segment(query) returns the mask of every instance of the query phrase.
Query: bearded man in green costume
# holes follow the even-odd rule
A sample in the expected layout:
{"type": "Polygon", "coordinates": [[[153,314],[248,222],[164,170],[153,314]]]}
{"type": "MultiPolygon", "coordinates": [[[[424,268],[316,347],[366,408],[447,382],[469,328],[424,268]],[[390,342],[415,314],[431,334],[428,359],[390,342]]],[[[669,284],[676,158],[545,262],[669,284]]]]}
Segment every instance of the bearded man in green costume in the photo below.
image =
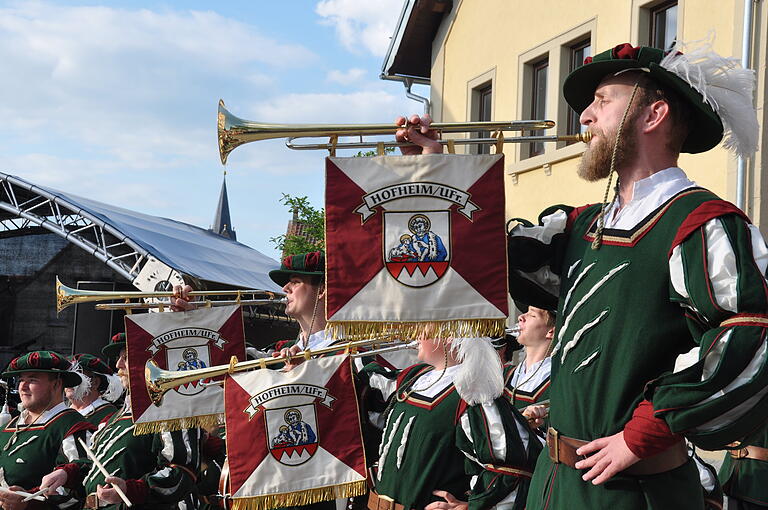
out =
{"type": "MultiPolygon", "coordinates": [[[[768,250],[758,230],[739,209],[690,181],[676,164],[680,152],[697,153],[712,149],[726,135],[725,146],[746,157],[757,149],[758,126],[752,100],[754,73],[702,46],[689,51],[680,43],[670,52],[624,44],[596,55],[564,80],[564,96],[593,137],[581,163],[579,174],[589,181],[619,175],[614,199],[597,205],[578,208],[559,206],[544,211],[535,227],[517,226],[508,234],[510,292],[514,298],[544,309],[557,303],[558,315],[552,360],[551,407],[547,449],[540,455],[529,492],[527,509],[701,509],[703,504],[696,468],[685,452],[684,438],[705,449],[717,449],[746,436],[768,419],[768,370],[766,366],[766,328],[768,324],[768,250]],[[673,374],[675,358],[699,345],[700,362],[673,374]]],[[[424,147],[426,152],[441,152],[429,132],[428,120],[415,118],[397,135],[424,147]]]]}

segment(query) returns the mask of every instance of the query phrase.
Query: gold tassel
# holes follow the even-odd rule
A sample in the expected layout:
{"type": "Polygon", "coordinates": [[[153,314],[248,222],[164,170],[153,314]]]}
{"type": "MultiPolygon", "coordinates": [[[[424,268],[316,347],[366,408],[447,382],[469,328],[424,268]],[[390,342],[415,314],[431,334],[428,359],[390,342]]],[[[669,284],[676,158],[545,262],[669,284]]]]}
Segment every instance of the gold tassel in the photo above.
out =
{"type": "Polygon", "coordinates": [[[427,335],[432,338],[447,338],[500,337],[504,335],[506,324],[506,318],[497,319],[462,319],[446,321],[404,322],[370,322],[348,321],[328,321],[326,328],[334,339],[353,337],[362,338],[373,338],[387,335],[407,339],[415,339],[422,335],[427,335]]]}
{"type": "Polygon", "coordinates": [[[354,482],[286,493],[239,498],[233,498],[229,506],[233,510],[268,510],[291,506],[301,506],[343,498],[349,498],[366,494],[368,490],[366,480],[362,480],[354,482]]]}
{"type": "Polygon", "coordinates": [[[157,421],[136,423],[133,432],[135,436],[141,435],[175,431],[191,428],[210,428],[224,423],[224,414],[211,414],[198,416],[186,417],[157,421]]]}

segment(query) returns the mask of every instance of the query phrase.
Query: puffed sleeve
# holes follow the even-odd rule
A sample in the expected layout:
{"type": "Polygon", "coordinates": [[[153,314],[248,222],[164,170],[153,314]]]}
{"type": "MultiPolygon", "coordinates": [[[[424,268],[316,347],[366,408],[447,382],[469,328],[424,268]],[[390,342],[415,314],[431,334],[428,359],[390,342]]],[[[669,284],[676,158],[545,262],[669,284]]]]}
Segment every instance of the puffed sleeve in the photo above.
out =
{"type": "Polygon", "coordinates": [[[671,300],[684,308],[690,331],[700,346],[700,360],[686,370],[660,377],[647,386],[646,398],[652,401],[656,415],[667,422],[672,432],[683,434],[695,444],[705,449],[717,449],[744,437],[768,418],[768,381],[766,332],[768,327],[768,286],[765,279],[768,262],[768,249],[757,228],[735,214],[727,214],[707,221],[672,247],[669,259],[671,300]]]}
{"type": "Polygon", "coordinates": [[[129,484],[129,488],[139,492],[138,500],[149,506],[163,504],[172,504],[183,500],[192,493],[198,476],[200,467],[201,433],[200,429],[193,428],[170,432],[156,433],[152,449],[157,453],[157,469],[145,475],[135,483],[129,484]],[[145,498],[142,502],[142,494],[145,498]]]}
{"type": "Polygon", "coordinates": [[[466,456],[465,468],[468,474],[472,476],[470,497],[468,498],[469,510],[489,509],[495,506],[509,510],[522,510],[525,506],[529,483],[541,446],[530,429],[524,417],[505,398],[501,397],[489,403],[468,406],[459,418],[456,429],[456,445],[466,456]]]}

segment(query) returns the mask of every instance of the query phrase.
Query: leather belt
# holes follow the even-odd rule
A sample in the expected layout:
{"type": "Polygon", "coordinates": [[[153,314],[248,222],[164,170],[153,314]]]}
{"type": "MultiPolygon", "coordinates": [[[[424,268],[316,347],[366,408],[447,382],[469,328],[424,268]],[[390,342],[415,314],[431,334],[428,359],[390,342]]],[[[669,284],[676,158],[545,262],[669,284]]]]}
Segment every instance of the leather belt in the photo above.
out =
{"type": "Polygon", "coordinates": [[[750,459],[768,462],[768,448],[765,448],[752,445],[748,445],[738,449],[729,451],[730,456],[734,459],[750,459]]]}
{"type": "Polygon", "coordinates": [[[370,510],[406,510],[403,505],[395,502],[395,500],[385,495],[379,495],[374,490],[370,490],[369,492],[367,508],[370,510]]]}
{"type": "MultiPolygon", "coordinates": [[[[645,476],[665,472],[676,468],[688,461],[688,453],[684,442],[680,441],[668,449],[652,456],[641,460],[624,470],[623,474],[638,476],[645,476]]],[[[558,431],[551,427],[547,431],[546,440],[550,459],[555,463],[562,463],[574,469],[577,462],[588,457],[576,454],[576,450],[582,446],[588,444],[588,441],[580,440],[561,435],[558,431]]]]}

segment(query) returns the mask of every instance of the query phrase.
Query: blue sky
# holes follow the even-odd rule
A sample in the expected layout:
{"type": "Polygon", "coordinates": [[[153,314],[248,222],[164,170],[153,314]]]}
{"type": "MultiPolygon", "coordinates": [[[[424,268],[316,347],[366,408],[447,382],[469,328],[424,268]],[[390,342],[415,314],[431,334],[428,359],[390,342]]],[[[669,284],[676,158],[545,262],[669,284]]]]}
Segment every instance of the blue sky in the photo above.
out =
{"type": "MultiPolygon", "coordinates": [[[[360,123],[391,122],[396,115],[421,111],[421,105],[405,98],[402,84],[377,79],[403,0],[301,0],[289,1],[253,0],[218,2],[60,1],[0,2],[0,60],[3,64],[0,110],[0,169],[33,182],[146,213],[175,219],[208,228],[212,220],[223,176],[215,139],[216,102],[222,97],[233,114],[246,119],[277,123],[360,123]]],[[[286,149],[282,140],[251,143],[232,152],[226,170],[233,225],[240,241],[272,257],[280,257],[268,239],[283,233],[290,215],[279,202],[282,192],[308,196],[314,205],[323,206],[323,151],[299,152],[286,149]]]]}

